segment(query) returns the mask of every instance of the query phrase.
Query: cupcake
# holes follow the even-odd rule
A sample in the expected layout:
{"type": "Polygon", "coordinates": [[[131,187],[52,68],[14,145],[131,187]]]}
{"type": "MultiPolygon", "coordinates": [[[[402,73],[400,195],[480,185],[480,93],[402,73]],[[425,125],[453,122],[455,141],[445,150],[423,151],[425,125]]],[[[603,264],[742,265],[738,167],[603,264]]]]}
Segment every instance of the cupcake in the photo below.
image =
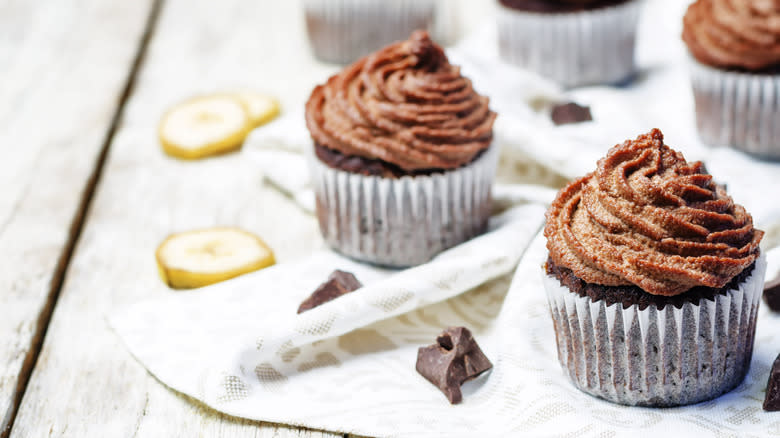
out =
{"type": "Polygon", "coordinates": [[[456,66],[451,65],[442,49],[433,43],[426,32],[417,31],[406,41],[396,43],[356,62],[314,89],[306,105],[306,122],[314,144],[310,162],[312,182],[315,189],[317,217],[324,239],[332,248],[355,259],[393,267],[411,266],[425,262],[441,251],[471,238],[485,230],[491,207],[491,188],[497,160],[496,146],[492,146],[492,128],[496,115],[490,110],[487,98],[478,94],[456,66]]]}
{"type": "Polygon", "coordinates": [[[344,64],[350,63],[379,49],[390,43],[403,39],[413,31],[419,29],[428,30],[434,28],[437,4],[437,0],[394,0],[390,1],[370,0],[303,0],[304,11],[308,36],[315,57],[322,61],[344,64]]]}
{"type": "Polygon", "coordinates": [[[764,232],[753,228],[751,216],[728,196],[724,187],[716,184],[700,162],[687,163],[682,154],[664,145],[662,133],[657,129],[612,148],[598,163],[596,170],[562,188],[549,210],[544,231],[549,252],[543,277],[555,330],[560,364],[575,386],[589,394],[620,404],[659,407],[682,405],[708,400],[732,389],[744,379],[751,361],[757,312],[767,263],[758,246],[764,232]]]}
{"type": "Polygon", "coordinates": [[[727,145],[758,156],[780,160],[780,2],[761,0],[699,0],[690,5],[684,17],[682,37],[692,54],[691,72],[698,132],[704,142],[713,145],[727,145]]]}
{"type": "Polygon", "coordinates": [[[641,0],[498,0],[499,51],[502,59],[552,79],[566,87],[597,84],[613,84],[628,80],[635,72],[635,40],[641,0]]]}

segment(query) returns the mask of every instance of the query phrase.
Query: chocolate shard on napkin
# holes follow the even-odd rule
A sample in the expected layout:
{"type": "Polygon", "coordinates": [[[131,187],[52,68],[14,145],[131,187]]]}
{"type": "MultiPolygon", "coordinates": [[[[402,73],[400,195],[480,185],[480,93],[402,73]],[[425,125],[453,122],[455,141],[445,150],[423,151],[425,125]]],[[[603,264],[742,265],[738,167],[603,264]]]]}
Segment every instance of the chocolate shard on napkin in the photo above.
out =
{"type": "Polygon", "coordinates": [[[551,115],[551,118],[555,125],[578,123],[592,120],[592,115],[588,106],[581,106],[571,101],[570,103],[560,104],[553,107],[551,115]]]}
{"type": "Polygon", "coordinates": [[[463,327],[450,327],[437,337],[437,343],[426,347],[419,347],[416,366],[416,370],[424,377],[443,392],[451,404],[458,404],[462,399],[460,387],[464,382],[475,378],[484,372],[492,368],[492,364],[480,349],[469,330],[463,327]]]}
{"type": "Polygon", "coordinates": [[[766,395],[763,407],[764,411],[780,411],[780,356],[779,354],[774,362],[770,373],[766,391],[766,395]]]}
{"type": "Polygon", "coordinates": [[[346,294],[361,288],[363,286],[352,273],[339,270],[335,270],[329,276],[327,281],[323,283],[305,300],[300,305],[297,312],[299,314],[346,294]]]}
{"type": "Polygon", "coordinates": [[[766,283],[764,287],[763,296],[764,300],[770,309],[775,312],[780,312],[780,277],[778,277],[773,280],[766,283]]]}

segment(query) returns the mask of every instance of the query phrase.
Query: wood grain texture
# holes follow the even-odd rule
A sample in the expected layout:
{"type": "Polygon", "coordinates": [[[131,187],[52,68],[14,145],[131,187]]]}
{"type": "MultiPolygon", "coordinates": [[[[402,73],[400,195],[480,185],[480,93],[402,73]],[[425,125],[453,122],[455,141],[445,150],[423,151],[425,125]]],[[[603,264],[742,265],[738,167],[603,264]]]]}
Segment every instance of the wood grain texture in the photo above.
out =
{"type": "Polygon", "coordinates": [[[0,314],[0,437],[6,436],[37,353],[72,245],[84,202],[92,188],[92,179],[145,30],[152,0],[132,1],[81,0],[72,2],[50,1],[0,0],[0,151],[0,314]]]}
{"type": "Polygon", "coordinates": [[[265,90],[283,98],[285,106],[304,98],[307,91],[295,84],[322,78],[332,67],[312,65],[298,22],[298,10],[290,2],[175,0],[164,3],[132,94],[126,106],[83,231],[72,260],[40,356],[10,435],[14,437],[53,436],[83,437],[88,436],[210,436],[259,437],[332,436],[324,434],[231,419],[164,387],[134,360],[106,324],[106,314],[138,300],[173,293],[157,277],[153,250],[169,233],[214,225],[237,225],[264,237],[282,262],[302,255],[322,244],[314,220],[273,190],[263,189],[260,175],[238,153],[196,162],[182,162],[163,155],[156,138],[157,121],[169,105],[194,94],[242,88],[265,90]]]}
{"type": "Polygon", "coordinates": [[[316,63],[308,52],[299,1],[249,0],[166,0],[132,94],[124,110],[120,127],[111,145],[106,165],[57,303],[37,365],[24,396],[11,436],[118,436],[332,437],[340,435],[251,422],[227,417],[165,387],[132,358],[105,322],[106,315],[137,301],[177,293],[166,288],[158,278],[153,255],[157,245],[170,233],[210,226],[238,226],[260,235],[275,251],[279,262],[296,259],[323,245],[315,220],[273,189],[263,185],[260,173],[238,153],[195,162],[182,162],[163,155],[156,139],[157,121],[170,104],[195,94],[244,88],[268,92],[281,98],[284,112],[301,108],[312,87],[338,68],[316,63]]]}

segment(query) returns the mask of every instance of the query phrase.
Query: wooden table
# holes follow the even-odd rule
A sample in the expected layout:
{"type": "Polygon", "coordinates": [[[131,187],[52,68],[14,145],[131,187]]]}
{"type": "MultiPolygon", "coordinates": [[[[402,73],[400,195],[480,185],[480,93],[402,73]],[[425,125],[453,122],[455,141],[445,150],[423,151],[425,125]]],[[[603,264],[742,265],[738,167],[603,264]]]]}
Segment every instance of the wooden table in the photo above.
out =
{"type": "MultiPolygon", "coordinates": [[[[156,140],[156,125],[163,111],[174,102],[193,94],[247,88],[278,95],[285,108],[301,105],[314,83],[324,80],[334,67],[314,62],[306,43],[299,0],[73,0],[0,0],[0,136],[3,152],[0,167],[0,437],[247,436],[336,436],[328,433],[246,421],[225,416],[166,388],[130,356],[107,326],[106,315],[133,302],[170,292],[158,279],[153,254],[158,243],[171,232],[216,225],[237,225],[263,236],[283,263],[322,245],[314,219],[271,188],[263,186],[260,176],[239,153],[196,162],[181,162],[163,155],[156,140]]],[[[462,33],[490,16],[492,1],[449,0],[458,2],[462,33]]]]}

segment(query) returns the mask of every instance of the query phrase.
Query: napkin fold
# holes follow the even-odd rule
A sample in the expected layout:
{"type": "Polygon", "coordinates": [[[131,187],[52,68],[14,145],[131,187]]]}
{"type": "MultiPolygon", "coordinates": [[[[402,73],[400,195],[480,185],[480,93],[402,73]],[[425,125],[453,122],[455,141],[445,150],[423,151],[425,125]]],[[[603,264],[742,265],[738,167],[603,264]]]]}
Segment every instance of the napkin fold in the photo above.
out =
{"type": "MultiPolygon", "coordinates": [[[[304,210],[310,213],[314,213],[315,200],[313,190],[309,181],[309,171],[306,161],[305,151],[311,150],[311,140],[305,128],[303,112],[294,111],[280,117],[277,121],[262,129],[253,130],[245,142],[242,153],[255,163],[267,182],[290,197],[304,210]]],[[[536,184],[508,184],[496,183],[493,188],[493,200],[499,210],[526,202],[548,204],[552,202],[557,191],[552,188],[536,184]]],[[[502,147],[500,142],[493,147],[502,147]]],[[[507,160],[506,155],[502,159],[507,160]]]]}
{"type": "MultiPolygon", "coordinates": [[[[165,384],[223,412],[240,417],[371,436],[395,437],[620,436],[675,434],[679,436],[767,436],[780,427],[780,421],[760,408],[771,362],[780,348],[780,317],[763,308],[759,312],[756,344],[750,373],[739,387],[716,400],[686,407],[662,409],[624,407],[600,400],[578,391],[560,370],[548,307],[541,281],[541,266],[547,254],[541,232],[526,246],[538,224],[526,219],[539,213],[540,207],[533,205],[512,210],[495,222],[495,231],[470,243],[471,251],[459,247],[414,270],[396,272],[377,269],[325,252],[299,262],[280,265],[204,289],[138,304],[112,317],[110,322],[134,356],[165,384]],[[442,394],[414,370],[417,347],[432,343],[443,327],[452,325],[469,326],[486,355],[494,362],[494,370],[463,386],[464,402],[450,406],[442,394]],[[353,271],[366,287],[308,312],[312,318],[299,319],[294,313],[297,305],[334,267],[353,271]],[[512,235],[518,240],[507,246],[507,257],[524,254],[511,282],[506,274],[458,296],[461,289],[504,271],[501,267],[511,262],[496,262],[489,274],[479,274],[471,261],[488,262],[483,246],[512,235]],[[411,280],[411,301],[435,289],[436,299],[452,295],[451,299],[426,305],[426,300],[417,301],[417,309],[402,314],[401,306],[412,306],[403,294],[393,293],[389,285],[400,285],[411,280]],[[310,331],[312,321],[331,321],[329,315],[338,315],[329,331],[310,331]],[[278,344],[292,332],[282,318],[306,329],[291,335],[298,340],[278,344]],[[469,264],[461,279],[438,275],[453,264],[452,274],[469,264]],[[351,310],[368,312],[354,317],[341,312],[351,310]],[[342,330],[349,321],[354,321],[355,331],[342,330]],[[522,231],[509,229],[522,222],[522,231]],[[384,301],[387,292],[397,300],[384,301]]],[[[780,273],[780,248],[768,252],[769,272],[780,273]]]]}
{"type": "MultiPolygon", "coordinates": [[[[400,271],[377,268],[325,251],[298,262],[282,264],[198,290],[139,303],[111,317],[109,322],[135,357],[162,382],[223,412],[248,418],[371,435],[393,435],[413,414],[364,417],[365,407],[404,409],[405,400],[416,399],[432,408],[447,407],[445,398],[413,371],[417,346],[432,343],[439,331],[450,325],[469,325],[478,336],[480,327],[489,327],[507,289],[507,278],[541,226],[545,208],[538,204],[528,204],[511,209],[490,219],[489,232],[444,252],[426,264],[400,271]],[[295,314],[299,305],[335,268],[351,272],[364,284],[363,288],[300,314],[295,314]],[[375,421],[385,422],[385,427],[372,427],[375,421]]],[[[479,341],[492,358],[501,357],[493,339],[479,341]]]]}

